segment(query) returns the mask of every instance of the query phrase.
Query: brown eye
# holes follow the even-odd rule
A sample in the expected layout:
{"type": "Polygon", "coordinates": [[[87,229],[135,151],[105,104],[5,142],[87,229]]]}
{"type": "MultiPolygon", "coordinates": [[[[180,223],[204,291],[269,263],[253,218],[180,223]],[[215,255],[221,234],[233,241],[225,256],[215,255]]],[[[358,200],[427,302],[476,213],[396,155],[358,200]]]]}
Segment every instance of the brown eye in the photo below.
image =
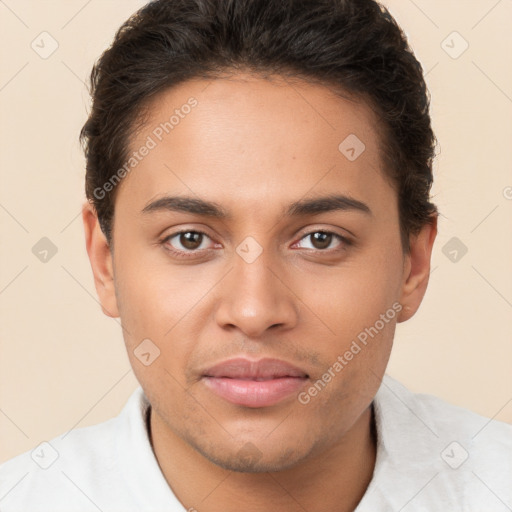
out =
{"type": "Polygon", "coordinates": [[[333,238],[331,233],[320,232],[316,232],[309,235],[311,238],[312,245],[317,249],[323,249],[328,248],[333,238]]]}
{"type": "Polygon", "coordinates": [[[344,248],[350,245],[350,241],[339,234],[327,231],[314,231],[303,236],[299,242],[301,248],[321,251],[326,252],[344,248]]]}
{"type": "Polygon", "coordinates": [[[201,244],[203,236],[201,233],[193,232],[188,232],[179,234],[179,240],[183,247],[187,249],[192,250],[197,249],[201,244]]]}
{"type": "Polygon", "coordinates": [[[167,237],[163,242],[169,245],[172,250],[183,253],[190,252],[198,252],[198,250],[207,248],[209,238],[205,233],[194,231],[184,231],[173,234],[167,237]]]}

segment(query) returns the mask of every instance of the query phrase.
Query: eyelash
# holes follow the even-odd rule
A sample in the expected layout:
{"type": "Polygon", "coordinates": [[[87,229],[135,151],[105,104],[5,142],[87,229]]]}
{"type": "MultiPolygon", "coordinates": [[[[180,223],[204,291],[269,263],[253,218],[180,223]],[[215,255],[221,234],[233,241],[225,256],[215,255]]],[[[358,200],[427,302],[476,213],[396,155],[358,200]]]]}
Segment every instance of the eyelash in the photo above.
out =
{"type": "MultiPolygon", "coordinates": [[[[177,250],[173,247],[168,245],[168,241],[180,235],[186,233],[193,233],[200,234],[208,238],[210,238],[207,234],[201,231],[188,229],[184,229],[168,235],[159,242],[164,246],[165,250],[180,258],[186,258],[195,257],[202,251],[210,251],[214,249],[200,249],[184,251],[177,250]]],[[[304,234],[298,241],[302,240],[316,233],[321,233],[331,235],[336,238],[341,242],[342,246],[334,249],[306,249],[309,251],[316,251],[328,254],[338,252],[352,245],[352,241],[345,237],[335,232],[325,230],[317,229],[304,234]]]]}

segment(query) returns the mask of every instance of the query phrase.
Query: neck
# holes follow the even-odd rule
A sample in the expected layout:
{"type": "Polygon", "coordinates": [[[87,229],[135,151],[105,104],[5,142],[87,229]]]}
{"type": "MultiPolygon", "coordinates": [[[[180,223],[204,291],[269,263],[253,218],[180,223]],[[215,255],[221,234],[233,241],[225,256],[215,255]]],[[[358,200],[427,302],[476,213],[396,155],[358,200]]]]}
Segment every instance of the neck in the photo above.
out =
{"type": "Polygon", "coordinates": [[[149,422],[153,449],[163,474],[174,493],[187,510],[196,510],[202,512],[239,512],[241,502],[245,512],[266,512],[271,509],[286,512],[320,511],[352,512],[362,498],[371,480],[375,464],[377,443],[372,406],[369,406],[336,445],[305,459],[295,466],[284,471],[260,473],[242,473],[226,470],[209,461],[181,438],[173,433],[153,410],[149,422]]]}

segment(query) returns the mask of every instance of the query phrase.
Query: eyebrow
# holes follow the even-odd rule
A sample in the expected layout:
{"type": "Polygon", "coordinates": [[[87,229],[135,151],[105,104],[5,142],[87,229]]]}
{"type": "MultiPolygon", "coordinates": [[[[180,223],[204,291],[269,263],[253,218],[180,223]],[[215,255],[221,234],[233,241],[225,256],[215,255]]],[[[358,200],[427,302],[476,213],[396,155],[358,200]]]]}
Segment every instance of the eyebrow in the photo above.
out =
{"type": "MultiPolygon", "coordinates": [[[[345,195],[330,195],[309,199],[304,199],[291,203],[284,212],[284,216],[289,217],[297,217],[311,215],[318,215],[322,213],[334,211],[351,211],[360,212],[371,216],[372,212],[368,205],[363,202],[345,195]]],[[[164,196],[149,203],[143,208],[142,213],[145,214],[158,211],[165,211],[184,212],[217,219],[228,220],[232,218],[231,214],[227,210],[217,203],[196,198],[183,196],[164,196]]]]}

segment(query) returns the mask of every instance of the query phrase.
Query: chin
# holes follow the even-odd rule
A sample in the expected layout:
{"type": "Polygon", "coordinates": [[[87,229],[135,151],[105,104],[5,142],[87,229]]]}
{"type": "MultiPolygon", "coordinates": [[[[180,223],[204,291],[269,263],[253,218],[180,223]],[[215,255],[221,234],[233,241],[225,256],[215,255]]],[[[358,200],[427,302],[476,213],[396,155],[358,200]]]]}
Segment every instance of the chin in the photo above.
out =
{"type": "Polygon", "coordinates": [[[217,446],[214,453],[197,447],[198,452],[210,461],[225,470],[242,473],[256,473],[277,472],[290,469],[299,463],[305,457],[292,448],[286,451],[280,450],[274,454],[264,453],[251,442],[247,442],[239,449],[230,453],[225,452],[221,453],[217,453],[218,448],[217,446]]]}

